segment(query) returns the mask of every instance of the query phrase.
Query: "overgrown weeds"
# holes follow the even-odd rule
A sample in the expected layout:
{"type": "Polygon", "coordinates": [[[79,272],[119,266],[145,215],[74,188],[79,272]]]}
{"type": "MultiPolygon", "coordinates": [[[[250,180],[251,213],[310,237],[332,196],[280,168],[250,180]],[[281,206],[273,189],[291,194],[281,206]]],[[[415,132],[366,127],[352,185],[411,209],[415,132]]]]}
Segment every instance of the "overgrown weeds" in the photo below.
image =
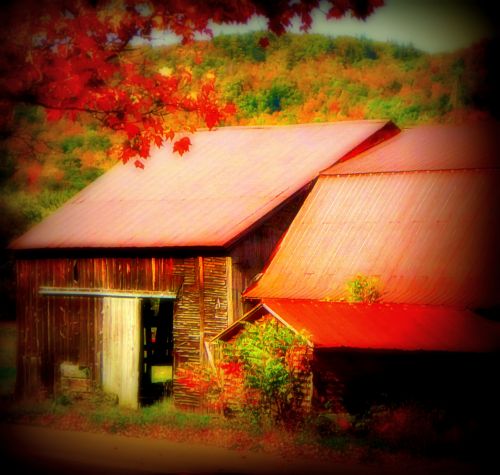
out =
{"type": "Polygon", "coordinates": [[[240,413],[228,418],[221,414],[182,410],[175,407],[172,400],[166,400],[135,410],[119,407],[114,399],[99,394],[90,398],[80,399],[61,397],[33,402],[13,403],[2,414],[2,422],[34,424],[52,427],[59,429],[80,430],[149,438],[156,438],[185,443],[202,443],[233,449],[271,452],[283,455],[351,461],[375,462],[390,457],[413,457],[430,459],[451,458],[462,460],[478,457],[477,445],[472,447],[463,427],[451,420],[446,420],[441,413],[429,411],[414,405],[396,407],[376,406],[365,414],[356,415],[323,411],[310,412],[292,429],[281,424],[267,425],[257,424],[248,414],[240,413]]]}

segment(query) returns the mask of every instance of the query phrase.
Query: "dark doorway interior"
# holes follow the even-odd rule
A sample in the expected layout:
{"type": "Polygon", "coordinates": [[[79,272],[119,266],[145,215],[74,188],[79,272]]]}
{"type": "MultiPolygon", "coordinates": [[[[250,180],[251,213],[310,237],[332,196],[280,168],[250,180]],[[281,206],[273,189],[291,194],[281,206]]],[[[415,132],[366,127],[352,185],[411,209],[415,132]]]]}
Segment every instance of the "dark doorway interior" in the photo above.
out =
{"type": "Polygon", "coordinates": [[[139,391],[139,401],[141,405],[150,405],[171,394],[172,390],[173,364],[173,300],[161,299],[143,299],[141,305],[142,344],[141,353],[141,365],[139,391]]]}

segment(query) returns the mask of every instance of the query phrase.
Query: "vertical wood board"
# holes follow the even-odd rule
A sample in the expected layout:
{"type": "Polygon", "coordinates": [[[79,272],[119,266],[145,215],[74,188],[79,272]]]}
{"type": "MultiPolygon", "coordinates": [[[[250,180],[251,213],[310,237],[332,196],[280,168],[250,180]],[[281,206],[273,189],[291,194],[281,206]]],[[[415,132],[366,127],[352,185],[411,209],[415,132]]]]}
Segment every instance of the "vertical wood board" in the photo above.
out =
{"type": "Polygon", "coordinates": [[[139,371],[139,357],[141,332],[140,311],[140,300],[136,299],[104,297],[102,329],[103,327],[102,346],[103,356],[102,380],[103,391],[117,395],[121,406],[134,408],[138,407],[139,371]]]}

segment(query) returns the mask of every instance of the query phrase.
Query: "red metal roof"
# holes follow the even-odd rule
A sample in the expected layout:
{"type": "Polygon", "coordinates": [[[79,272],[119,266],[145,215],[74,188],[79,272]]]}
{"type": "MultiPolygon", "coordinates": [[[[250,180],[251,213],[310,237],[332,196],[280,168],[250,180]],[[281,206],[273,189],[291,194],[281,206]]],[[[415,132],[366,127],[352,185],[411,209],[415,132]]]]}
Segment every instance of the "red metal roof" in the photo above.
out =
{"type": "MultiPolygon", "coordinates": [[[[316,348],[340,348],[386,350],[479,352],[500,351],[500,323],[487,320],[469,311],[449,307],[399,304],[355,304],[306,300],[282,299],[264,299],[257,308],[261,307],[295,330],[304,332],[316,348]]],[[[218,337],[225,340],[238,330],[244,317],[218,337]]],[[[255,310],[248,316],[258,315],[255,310]]]]}
{"type": "Polygon", "coordinates": [[[401,133],[371,149],[345,162],[334,165],[322,173],[327,174],[343,174],[374,173],[400,171],[485,168],[498,168],[500,164],[498,141],[500,134],[500,122],[486,122],[482,123],[459,125],[435,125],[421,126],[405,130],[401,133]]]}
{"type": "Polygon", "coordinates": [[[87,248],[223,246],[239,235],[312,180],[322,171],[383,128],[387,122],[379,121],[353,121],[347,122],[270,127],[229,127],[210,132],[201,131],[191,136],[192,146],[190,152],[183,157],[173,154],[170,146],[157,150],[147,162],[144,170],[135,168],[132,163],[116,166],[77,195],[53,214],[15,241],[10,247],[17,249],[56,248],[87,248]]]}
{"type": "MultiPolygon", "coordinates": [[[[346,283],[359,274],[379,278],[383,302],[480,307],[500,304],[500,214],[497,207],[500,202],[500,169],[490,170],[474,169],[320,176],[260,279],[243,294],[250,298],[295,298],[339,300],[347,298],[346,283]]],[[[355,158],[337,167],[351,166],[355,158]]],[[[427,148],[423,148],[421,156],[426,157],[427,148]]]]}

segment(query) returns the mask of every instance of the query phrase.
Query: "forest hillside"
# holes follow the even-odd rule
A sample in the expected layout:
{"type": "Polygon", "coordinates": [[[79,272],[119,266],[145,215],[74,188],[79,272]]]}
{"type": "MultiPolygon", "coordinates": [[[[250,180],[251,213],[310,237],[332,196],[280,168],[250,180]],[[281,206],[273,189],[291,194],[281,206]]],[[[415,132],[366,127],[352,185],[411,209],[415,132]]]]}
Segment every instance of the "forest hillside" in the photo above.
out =
{"type": "MultiPolygon", "coordinates": [[[[279,37],[265,32],[240,35],[219,36],[210,41],[164,47],[138,46],[126,52],[146,70],[154,70],[166,75],[181,67],[192,77],[192,85],[207,77],[215,77],[222,100],[235,104],[236,113],[220,126],[233,125],[285,124],[363,119],[390,119],[401,127],[427,123],[455,123],[484,120],[499,116],[498,95],[494,86],[498,83],[492,64],[495,60],[494,45],[488,41],[450,54],[427,54],[409,45],[377,42],[362,38],[286,34],[279,37]]],[[[101,127],[91,116],[81,115],[74,121],[49,121],[43,109],[19,105],[16,110],[14,132],[7,137],[0,137],[0,246],[4,250],[8,242],[42,219],[117,162],[114,146],[124,141],[124,137],[101,127]]],[[[0,261],[0,288],[6,297],[2,313],[11,313],[14,280],[11,255],[0,261]]],[[[165,118],[175,122],[175,117],[165,118]]]]}
{"type": "MultiPolygon", "coordinates": [[[[425,123],[451,123],[482,120],[498,115],[498,101],[493,97],[496,80],[492,77],[493,47],[487,42],[454,53],[433,55],[422,52],[410,45],[377,42],[362,38],[288,34],[279,37],[263,32],[215,37],[212,41],[198,42],[188,46],[151,47],[139,46],[127,52],[146,69],[156,70],[166,74],[181,66],[186,68],[195,83],[208,75],[214,76],[223,100],[234,103],[237,112],[224,125],[286,124],[361,119],[390,119],[402,127],[425,123]]],[[[36,107],[19,106],[16,111],[15,133],[0,142],[0,176],[2,245],[40,220],[101,174],[116,162],[113,146],[124,138],[103,128],[90,117],[81,116],[75,121],[48,122],[44,110],[36,107]]]]}

